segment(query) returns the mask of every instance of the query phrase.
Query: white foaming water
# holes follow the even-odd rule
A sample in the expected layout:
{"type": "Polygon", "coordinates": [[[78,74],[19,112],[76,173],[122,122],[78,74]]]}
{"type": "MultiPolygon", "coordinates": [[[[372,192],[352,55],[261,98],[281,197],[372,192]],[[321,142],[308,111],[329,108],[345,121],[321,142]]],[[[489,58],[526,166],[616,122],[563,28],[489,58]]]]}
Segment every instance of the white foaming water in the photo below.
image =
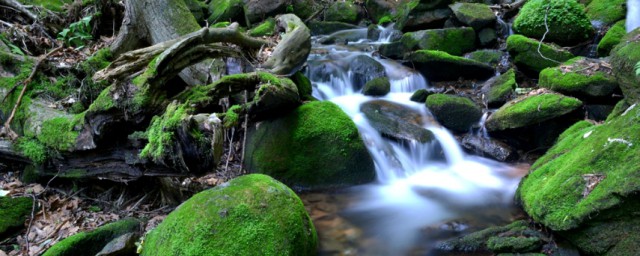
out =
{"type": "Polygon", "coordinates": [[[451,133],[435,124],[424,121],[423,127],[431,131],[436,139],[432,142],[420,143],[415,141],[399,142],[385,138],[370,125],[360,108],[363,103],[376,99],[380,99],[403,105],[423,115],[423,120],[433,120],[424,104],[416,103],[409,100],[411,93],[418,89],[426,89],[430,86],[421,74],[391,60],[382,60],[368,53],[347,50],[343,48],[322,46],[314,51],[308,62],[307,74],[314,86],[313,96],[321,100],[330,100],[338,105],[354,120],[369,151],[374,159],[377,175],[377,183],[354,188],[351,192],[359,194],[362,199],[345,212],[363,222],[363,228],[371,231],[371,236],[377,239],[384,251],[378,255],[400,255],[408,252],[415,244],[421,228],[458,217],[475,207],[494,205],[504,206],[510,203],[519,179],[504,175],[509,170],[509,166],[483,158],[466,156],[451,133]],[[377,98],[366,96],[352,86],[350,66],[353,56],[366,55],[375,59],[385,67],[385,72],[391,83],[391,92],[386,96],[377,98]]]}
{"type": "Polygon", "coordinates": [[[627,0],[627,4],[626,27],[627,33],[628,33],[634,30],[639,27],[640,27],[640,0],[627,0]]]}

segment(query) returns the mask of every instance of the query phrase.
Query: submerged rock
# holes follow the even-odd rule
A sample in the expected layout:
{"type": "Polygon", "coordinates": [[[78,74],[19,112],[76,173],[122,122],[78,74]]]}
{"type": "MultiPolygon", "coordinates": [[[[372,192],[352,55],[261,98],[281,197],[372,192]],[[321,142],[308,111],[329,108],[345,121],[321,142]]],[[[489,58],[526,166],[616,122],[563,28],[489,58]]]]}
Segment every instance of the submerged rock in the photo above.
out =
{"type": "Polygon", "coordinates": [[[393,138],[405,140],[412,140],[424,143],[429,142],[433,140],[433,134],[422,126],[431,120],[424,120],[424,116],[416,110],[391,102],[383,100],[372,100],[361,105],[360,109],[364,114],[371,125],[382,134],[393,138]]]}
{"type": "Polygon", "coordinates": [[[297,189],[322,189],[349,186],[374,181],[375,173],[373,161],[361,138],[357,128],[351,119],[335,104],[327,101],[316,101],[302,105],[292,112],[278,119],[264,121],[251,129],[247,138],[245,163],[247,170],[267,174],[297,189]]]}
{"type": "Polygon", "coordinates": [[[442,94],[436,94],[427,96],[426,105],[441,125],[455,132],[468,132],[473,125],[478,123],[478,122],[482,116],[482,109],[474,103],[474,102],[467,98],[459,96],[442,94]]]}
{"type": "Polygon", "coordinates": [[[636,29],[625,36],[620,44],[613,49],[611,53],[611,61],[614,74],[627,101],[633,103],[640,101],[640,76],[637,75],[637,66],[640,61],[640,29],[636,29]]]}
{"type": "Polygon", "coordinates": [[[411,51],[420,50],[437,50],[449,53],[450,54],[459,56],[475,49],[475,39],[476,35],[473,29],[468,27],[466,28],[456,28],[438,29],[424,30],[406,33],[402,36],[401,41],[405,50],[411,51]]]}
{"type": "Polygon", "coordinates": [[[487,79],[494,75],[494,71],[492,67],[486,64],[472,60],[456,56],[451,55],[445,52],[440,51],[420,50],[409,54],[405,59],[411,62],[407,65],[411,65],[424,75],[429,81],[448,81],[457,80],[461,77],[467,79],[487,79]]]}
{"type": "Polygon", "coordinates": [[[545,41],[549,41],[564,45],[573,45],[588,40],[594,32],[593,28],[590,21],[586,16],[583,5],[574,0],[556,0],[552,1],[546,0],[529,0],[522,8],[519,14],[513,24],[513,28],[516,32],[532,38],[541,39],[546,33],[545,41]],[[548,33],[545,24],[549,27],[548,33]]]}
{"type": "Polygon", "coordinates": [[[471,27],[475,30],[478,31],[485,27],[491,26],[495,23],[497,19],[495,15],[488,5],[476,3],[462,3],[458,2],[449,6],[455,15],[456,18],[462,23],[471,27]]]}
{"type": "Polygon", "coordinates": [[[577,123],[560,135],[556,144],[532,166],[530,174],[523,179],[517,192],[517,197],[526,211],[534,220],[559,233],[582,251],[590,255],[637,255],[640,251],[637,243],[640,239],[640,220],[637,214],[640,204],[637,198],[640,188],[640,170],[638,166],[640,159],[640,108],[635,104],[630,106],[625,102],[621,102],[605,122],[598,125],[583,121],[577,123]]]}
{"type": "Polygon", "coordinates": [[[575,57],[571,53],[558,47],[549,44],[543,43],[542,44],[536,40],[520,35],[510,35],[507,40],[507,48],[510,54],[513,56],[514,62],[517,66],[525,71],[536,75],[545,68],[558,66],[561,63],[575,57]],[[540,44],[540,52],[543,56],[538,53],[538,47],[540,44]]]}
{"type": "Polygon", "coordinates": [[[100,227],[88,232],[82,232],[66,238],[63,240],[57,243],[46,251],[42,256],[87,255],[95,255],[103,249],[103,247],[113,240],[125,234],[135,232],[140,232],[142,223],[136,219],[124,219],[100,227]]]}
{"type": "Polygon", "coordinates": [[[31,213],[33,205],[33,200],[28,197],[24,197],[12,198],[2,196],[4,197],[0,197],[0,216],[2,216],[0,219],[0,239],[3,239],[13,234],[14,232],[23,228],[28,215],[31,213]]]}
{"type": "Polygon", "coordinates": [[[618,88],[618,84],[614,77],[609,63],[603,60],[579,57],[570,60],[557,67],[544,69],[540,74],[539,79],[539,86],[545,88],[568,95],[580,98],[582,100],[598,99],[608,101],[614,100],[611,96],[618,88]]]}
{"type": "Polygon", "coordinates": [[[260,174],[252,174],[236,178],[226,183],[196,194],[167,216],[165,220],[161,223],[145,237],[142,255],[291,255],[317,255],[317,234],[312,222],[301,201],[290,188],[268,176],[260,174]]]}
{"type": "Polygon", "coordinates": [[[526,253],[539,251],[547,239],[545,235],[540,232],[530,228],[525,221],[517,221],[508,225],[489,228],[466,235],[459,238],[448,240],[437,245],[437,250],[443,252],[456,253],[485,253],[489,252],[498,253],[515,253],[524,255],[519,253],[526,253]]]}

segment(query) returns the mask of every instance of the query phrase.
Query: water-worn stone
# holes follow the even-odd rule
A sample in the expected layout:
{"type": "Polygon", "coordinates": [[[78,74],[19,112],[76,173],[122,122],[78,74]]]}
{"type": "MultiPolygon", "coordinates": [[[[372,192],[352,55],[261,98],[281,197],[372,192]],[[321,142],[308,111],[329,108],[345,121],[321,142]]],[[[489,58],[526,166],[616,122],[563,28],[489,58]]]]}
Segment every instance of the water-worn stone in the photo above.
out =
{"type": "Polygon", "coordinates": [[[404,140],[411,140],[421,142],[429,142],[433,140],[433,134],[428,130],[423,127],[425,123],[433,121],[425,120],[424,116],[416,110],[391,102],[383,100],[372,100],[361,105],[360,109],[364,114],[371,125],[382,134],[394,138],[404,140]]]}
{"type": "Polygon", "coordinates": [[[513,24],[513,28],[516,32],[529,37],[540,39],[546,34],[545,40],[563,45],[573,45],[588,40],[594,32],[594,30],[584,11],[584,6],[573,0],[529,0],[522,8],[519,14],[513,24]],[[549,27],[548,33],[545,24],[549,27]]]}
{"type": "Polygon", "coordinates": [[[104,246],[114,239],[124,234],[135,232],[140,232],[142,223],[136,219],[124,219],[100,227],[92,231],[86,232],[82,232],[66,238],[50,248],[43,254],[44,256],[85,255],[94,255],[101,251],[104,246]]]}
{"type": "Polygon", "coordinates": [[[575,98],[553,93],[544,93],[542,94],[532,95],[510,101],[500,108],[487,119],[486,126],[489,131],[494,131],[517,128],[523,127],[543,122],[544,121],[559,117],[572,112],[582,106],[582,102],[575,98]]]}
{"type": "Polygon", "coordinates": [[[355,25],[341,22],[331,21],[314,21],[316,20],[306,23],[309,28],[312,36],[321,35],[328,35],[333,33],[339,31],[350,29],[355,29],[359,28],[355,25]]]}
{"type": "Polygon", "coordinates": [[[473,29],[466,27],[468,28],[456,28],[438,29],[424,30],[406,33],[402,36],[401,41],[405,49],[409,51],[420,50],[437,50],[446,52],[450,54],[459,56],[475,49],[475,33],[473,29]]]}
{"type": "Polygon", "coordinates": [[[558,67],[544,69],[540,74],[539,79],[539,86],[545,88],[567,95],[576,97],[584,101],[592,99],[609,100],[614,100],[611,96],[619,87],[608,62],[604,60],[584,58],[583,56],[569,60],[558,67]]]}
{"type": "Polygon", "coordinates": [[[539,231],[529,228],[525,221],[520,220],[504,226],[492,227],[463,236],[459,238],[452,239],[442,242],[437,245],[437,250],[443,252],[454,253],[456,252],[461,253],[486,252],[488,251],[496,253],[516,253],[520,254],[539,250],[545,242],[547,238],[539,231]]]}
{"type": "Polygon", "coordinates": [[[384,66],[374,59],[366,55],[359,55],[354,58],[350,61],[349,69],[352,73],[352,85],[355,90],[359,90],[363,88],[366,83],[376,78],[384,77],[386,75],[384,66]]]}
{"type": "Polygon", "coordinates": [[[491,28],[482,28],[478,33],[478,42],[480,46],[487,47],[493,46],[497,41],[498,37],[495,29],[491,28]]]}
{"type": "Polygon", "coordinates": [[[317,234],[312,222],[304,207],[303,203],[290,188],[268,176],[260,174],[251,174],[236,178],[226,183],[196,194],[168,215],[165,220],[161,223],[145,237],[141,255],[261,255],[315,255],[317,251],[317,234]]]}
{"type": "Polygon", "coordinates": [[[381,77],[370,80],[366,83],[364,87],[362,92],[364,95],[371,96],[383,96],[389,93],[390,89],[390,83],[388,78],[386,77],[381,77]]]}
{"type": "Polygon", "coordinates": [[[0,239],[3,239],[9,236],[14,232],[24,227],[24,224],[27,217],[32,211],[33,201],[31,198],[27,197],[9,198],[11,197],[0,197],[0,216],[2,216],[0,219],[0,239]]]}
{"type": "Polygon", "coordinates": [[[478,123],[478,122],[482,116],[482,109],[474,103],[474,102],[467,98],[459,96],[442,94],[435,94],[427,97],[426,105],[441,125],[455,132],[468,132],[473,125],[478,123]]]}
{"type": "Polygon", "coordinates": [[[488,107],[493,108],[499,107],[503,105],[514,97],[515,93],[515,89],[517,85],[515,77],[515,71],[512,69],[503,74],[486,81],[482,89],[485,101],[488,107]]]}
{"type": "Polygon", "coordinates": [[[103,248],[100,252],[95,255],[98,256],[111,256],[128,255],[132,255],[136,253],[137,249],[136,243],[140,237],[140,235],[136,233],[128,233],[120,236],[114,239],[107,244],[103,248]]]}
{"type": "Polygon", "coordinates": [[[466,53],[464,57],[484,63],[490,65],[494,67],[498,65],[502,59],[505,54],[505,52],[499,50],[487,49],[481,49],[483,50],[478,50],[467,54],[466,53]]]}
{"type": "Polygon", "coordinates": [[[411,62],[405,64],[416,69],[430,81],[450,81],[457,80],[461,77],[467,79],[488,79],[494,75],[494,71],[492,67],[486,64],[469,59],[451,55],[445,52],[440,51],[420,50],[409,54],[405,59],[411,62]]]}
{"type": "Polygon", "coordinates": [[[386,16],[388,18],[391,13],[395,13],[396,8],[402,3],[400,1],[390,0],[366,0],[365,5],[366,10],[368,14],[371,18],[374,23],[379,23],[380,19],[386,16]]]}
{"type": "Polygon", "coordinates": [[[446,20],[451,16],[452,12],[449,8],[440,8],[442,9],[429,10],[417,12],[412,12],[409,17],[404,24],[403,29],[405,31],[412,31],[428,29],[433,29],[442,28],[446,20]]]}
{"type": "Polygon", "coordinates": [[[270,175],[296,189],[323,189],[348,186],[370,182],[376,177],[372,158],[367,150],[353,121],[336,105],[330,102],[314,101],[301,106],[292,112],[280,118],[259,123],[256,128],[252,126],[247,140],[245,163],[247,170],[270,175]]]}
{"type": "Polygon", "coordinates": [[[545,68],[557,66],[561,63],[574,57],[574,55],[567,51],[555,46],[549,44],[541,43],[537,40],[531,39],[521,35],[510,35],[507,40],[507,48],[510,54],[513,56],[514,62],[520,69],[533,75],[537,76],[539,72],[545,68]],[[538,53],[538,47],[540,44],[540,53],[538,53]]]}
{"type": "Polygon", "coordinates": [[[414,92],[410,98],[410,100],[416,102],[421,103],[425,103],[426,100],[428,96],[439,92],[431,90],[423,89],[419,89],[414,92]]]}
{"type": "Polygon", "coordinates": [[[636,29],[623,38],[621,43],[612,50],[611,55],[611,62],[614,74],[627,101],[633,103],[640,101],[640,76],[636,75],[637,70],[636,66],[640,61],[640,29],[636,29]]]}
{"type": "Polygon", "coordinates": [[[491,26],[495,23],[497,19],[495,15],[488,5],[476,3],[462,3],[458,2],[449,6],[458,20],[464,24],[469,26],[478,31],[485,27],[491,26]]]}
{"type": "Polygon", "coordinates": [[[518,154],[507,144],[489,137],[490,138],[486,138],[477,136],[471,134],[467,134],[462,138],[461,142],[461,146],[469,151],[481,156],[488,157],[503,162],[509,161],[516,160],[518,154]]]}

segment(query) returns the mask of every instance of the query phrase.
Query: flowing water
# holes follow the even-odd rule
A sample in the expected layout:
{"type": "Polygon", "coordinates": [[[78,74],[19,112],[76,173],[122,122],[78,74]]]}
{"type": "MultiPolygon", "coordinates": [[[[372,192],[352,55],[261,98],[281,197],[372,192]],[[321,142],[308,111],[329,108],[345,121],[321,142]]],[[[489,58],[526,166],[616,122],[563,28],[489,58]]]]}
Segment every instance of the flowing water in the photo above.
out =
{"type": "Polygon", "coordinates": [[[640,27],[640,0],[627,0],[627,9],[626,22],[625,24],[627,32],[630,32],[635,29],[639,27],[640,27]]]}
{"type": "MultiPolygon", "coordinates": [[[[506,221],[510,217],[513,194],[520,178],[510,175],[511,167],[501,163],[465,154],[452,134],[447,130],[432,122],[425,121],[422,125],[436,136],[434,142],[422,143],[414,141],[399,142],[384,137],[370,125],[360,108],[363,103],[376,99],[383,99],[403,106],[422,115],[424,120],[434,120],[425,105],[408,100],[416,89],[429,89],[430,85],[421,74],[394,61],[379,58],[374,54],[376,46],[389,40],[391,32],[384,31],[377,41],[353,40],[353,37],[366,35],[366,30],[352,30],[335,33],[333,38],[350,38],[340,42],[351,41],[345,45],[322,45],[317,43],[327,37],[315,38],[314,48],[309,58],[306,72],[314,87],[313,96],[321,100],[329,100],[340,106],[355,122],[375,162],[378,180],[374,183],[342,191],[334,203],[337,213],[348,225],[347,230],[358,230],[349,233],[359,233],[357,241],[350,239],[327,239],[321,240],[322,251],[326,254],[377,255],[428,255],[437,240],[468,232],[468,224],[481,227],[506,221]],[[374,98],[362,95],[360,81],[371,79],[375,72],[362,74],[353,68],[366,56],[384,66],[384,73],[391,81],[391,92],[387,96],[374,98]],[[333,243],[347,243],[343,247],[329,245],[333,243]],[[443,230],[449,232],[444,237],[440,236],[443,230]]],[[[333,233],[338,224],[316,225],[321,238],[333,233]]]]}

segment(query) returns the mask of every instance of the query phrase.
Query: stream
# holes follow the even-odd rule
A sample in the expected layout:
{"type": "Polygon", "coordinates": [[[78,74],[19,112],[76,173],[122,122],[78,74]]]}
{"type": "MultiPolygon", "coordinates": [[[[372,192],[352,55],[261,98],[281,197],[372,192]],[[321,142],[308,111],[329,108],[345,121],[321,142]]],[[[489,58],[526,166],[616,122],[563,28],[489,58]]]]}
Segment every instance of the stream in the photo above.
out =
{"type": "Polygon", "coordinates": [[[513,175],[514,167],[488,159],[465,154],[452,133],[438,125],[424,104],[409,101],[413,92],[419,89],[431,89],[429,82],[419,73],[395,61],[376,56],[375,51],[380,44],[387,43],[396,31],[382,28],[378,40],[354,39],[367,37],[367,28],[335,32],[331,35],[314,37],[313,49],[308,59],[308,65],[305,72],[313,84],[313,96],[320,100],[328,100],[337,104],[356,124],[374,160],[378,179],[375,183],[356,187],[330,194],[307,194],[301,196],[311,214],[319,234],[322,255],[443,255],[435,249],[437,242],[491,226],[507,223],[517,210],[513,206],[513,194],[521,177],[513,175]],[[426,143],[393,140],[382,136],[374,129],[360,109],[360,105],[373,100],[383,100],[399,105],[422,116],[422,126],[433,133],[435,140],[426,143]],[[369,57],[384,66],[384,75],[390,79],[391,92],[383,97],[372,97],[361,94],[362,80],[370,80],[376,73],[363,73],[360,61],[369,57]],[[346,44],[320,44],[328,38],[337,42],[352,41],[346,44]]]}

